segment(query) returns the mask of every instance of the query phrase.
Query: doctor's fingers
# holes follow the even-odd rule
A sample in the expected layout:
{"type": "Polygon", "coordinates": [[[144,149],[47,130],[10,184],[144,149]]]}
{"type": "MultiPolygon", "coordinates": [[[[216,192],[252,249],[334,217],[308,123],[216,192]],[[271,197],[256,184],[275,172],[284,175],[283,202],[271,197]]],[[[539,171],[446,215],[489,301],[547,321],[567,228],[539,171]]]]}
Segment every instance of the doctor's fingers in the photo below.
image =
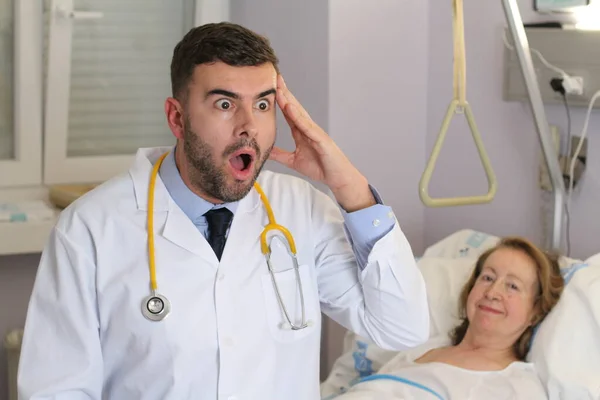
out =
{"type": "Polygon", "coordinates": [[[296,135],[300,134],[314,141],[320,142],[330,137],[312,120],[301,106],[296,102],[291,101],[285,97],[284,93],[278,91],[276,98],[279,106],[282,110],[285,119],[291,129],[293,137],[296,142],[301,138],[296,135]]]}
{"type": "Polygon", "coordinates": [[[285,114],[288,106],[290,103],[293,107],[292,109],[297,110],[297,114],[299,119],[300,119],[308,125],[316,125],[306,110],[290,91],[285,83],[283,78],[280,74],[278,77],[276,99],[279,106],[285,114]]]}
{"type": "Polygon", "coordinates": [[[284,80],[282,75],[278,75],[277,82],[277,94],[281,96],[278,97],[278,103],[282,109],[287,106],[288,103],[293,104],[300,112],[305,118],[310,119],[308,112],[304,109],[300,103],[291,92],[287,86],[284,80]]]}
{"type": "Polygon", "coordinates": [[[312,124],[307,123],[307,121],[300,117],[298,109],[290,103],[289,103],[282,109],[284,117],[290,128],[293,137],[295,142],[298,143],[298,141],[303,139],[305,136],[310,137],[310,132],[314,129],[312,124]]]}

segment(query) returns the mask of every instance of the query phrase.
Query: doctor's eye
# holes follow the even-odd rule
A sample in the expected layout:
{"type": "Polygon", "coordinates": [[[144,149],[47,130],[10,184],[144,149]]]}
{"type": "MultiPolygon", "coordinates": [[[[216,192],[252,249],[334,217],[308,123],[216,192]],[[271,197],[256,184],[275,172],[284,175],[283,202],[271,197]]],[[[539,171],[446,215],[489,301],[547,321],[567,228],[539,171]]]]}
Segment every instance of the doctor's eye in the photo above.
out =
{"type": "Polygon", "coordinates": [[[227,111],[231,109],[233,105],[230,100],[226,99],[220,99],[215,103],[218,109],[219,108],[221,110],[227,111]]]}
{"type": "Polygon", "coordinates": [[[257,104],[257,108],[262,111],[267,111],[270,107],[270,102],[267,100],[260,100],[257,104]]]}

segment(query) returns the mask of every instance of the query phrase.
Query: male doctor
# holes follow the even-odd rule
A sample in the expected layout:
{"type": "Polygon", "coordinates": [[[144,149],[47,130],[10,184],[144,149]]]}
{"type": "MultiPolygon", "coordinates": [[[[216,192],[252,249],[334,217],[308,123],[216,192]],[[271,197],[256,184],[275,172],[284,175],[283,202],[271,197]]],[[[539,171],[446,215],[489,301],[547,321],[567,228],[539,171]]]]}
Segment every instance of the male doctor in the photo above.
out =
{"type": "Polygon", "coordinates": [[[172,97],[165,101],[167,123],[176,139],[175,147],[140,149],[130,170],[95,189],[64,210],[44,249],[28,311],[18,377],[20,399],[201,400],[313,400],[319,398],[319,365],[322,311],[338,323],[386,349],[401,349],[422,344],[429,335],[429,317],[424,281],[416,265],[410,247],[393,214],[362,175],[292,95],[278,71],[278,60],[266,39],[236,24],[208,24],[191,30],[175,48],[171,65],[172,97]],[[267,201],[277,224],[287,227],[296,247],[298,271],[287,252],[285,236],[270,234],[272,275],[261,247],[261,234],[268,223],[267,201]],[[335,201],[300,178],[260,170],[269,158],[329,187],[335,201]],[[283,111],[296,146],[292,152],[275,147],[277,107],[283,111]],[[157,175],[152,183],[154,165],[157,175]]]}

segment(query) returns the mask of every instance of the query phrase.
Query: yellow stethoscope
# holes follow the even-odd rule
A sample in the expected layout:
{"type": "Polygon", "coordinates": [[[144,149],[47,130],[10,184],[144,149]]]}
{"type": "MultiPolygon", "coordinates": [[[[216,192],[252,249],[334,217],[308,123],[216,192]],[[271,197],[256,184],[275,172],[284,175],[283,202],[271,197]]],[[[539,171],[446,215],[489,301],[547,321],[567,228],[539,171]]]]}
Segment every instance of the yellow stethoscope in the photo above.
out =
{"type": "MultiPolygon", "coordinates": [[[[260,235],[261,250],[266,259],[268,268],[278,301],[287,321],[287,327],[293,330],[305,329],[310,323],[306,321],[304,296],[297,258],[295,242],[292,235],[287,228],[277,224],[270,204],[260,185],[255,181],[254,188],[258,193],[266,210],[269,222],[260,235]],[[270,243],[267,243],[267,235],[271,231],[279,231],[286,239],[288,252],[292,259],[301,303],[301,320],[300,324],[293,323],[281,296],[275,276],[275,271],[271,262],[271,250],[270,243]]],[[[160,157],[153,167],[151,174],[148,193],[147,229],[148,239],[148,251],[150,278],[151,294],[143,299],[142,312],[145,317],[152,321],[160,321],[167,317],[171,310],[171,305],[168,299],[163,295],[158,293],[156,275],[154,229],[154,199],[156,178],[161,165],[168,152],[160,157]]]]}

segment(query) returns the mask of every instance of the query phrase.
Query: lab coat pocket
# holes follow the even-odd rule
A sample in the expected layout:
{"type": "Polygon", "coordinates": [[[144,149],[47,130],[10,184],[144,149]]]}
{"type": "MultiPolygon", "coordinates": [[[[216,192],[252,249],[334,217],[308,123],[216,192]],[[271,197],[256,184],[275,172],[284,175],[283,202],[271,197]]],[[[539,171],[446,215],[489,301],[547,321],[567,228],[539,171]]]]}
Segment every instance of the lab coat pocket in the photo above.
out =
{"type": "Polygon", "coordinates": [[[311,276],[310,265],[300,265],[299,272],[300,281],[298,281],[295,269],[289,269],[272,274],[267,274],[262,277],[262,286],[266,309],[266,320],[269,330],[275,339],[281,342],[292,342],[306,337],[318,331],[320,314],[320,305],[315,284],[311,276]],[[304,327],[300,329],[293,329],[288,321],[288,317],[292,324],[298,327],[303,326],[302,309],[302,298],[300,294],[301,286],[305,304],[304,317],[304,327]],[[288,316],[287,318],[284,310],[286,310],[288,316]]]}

